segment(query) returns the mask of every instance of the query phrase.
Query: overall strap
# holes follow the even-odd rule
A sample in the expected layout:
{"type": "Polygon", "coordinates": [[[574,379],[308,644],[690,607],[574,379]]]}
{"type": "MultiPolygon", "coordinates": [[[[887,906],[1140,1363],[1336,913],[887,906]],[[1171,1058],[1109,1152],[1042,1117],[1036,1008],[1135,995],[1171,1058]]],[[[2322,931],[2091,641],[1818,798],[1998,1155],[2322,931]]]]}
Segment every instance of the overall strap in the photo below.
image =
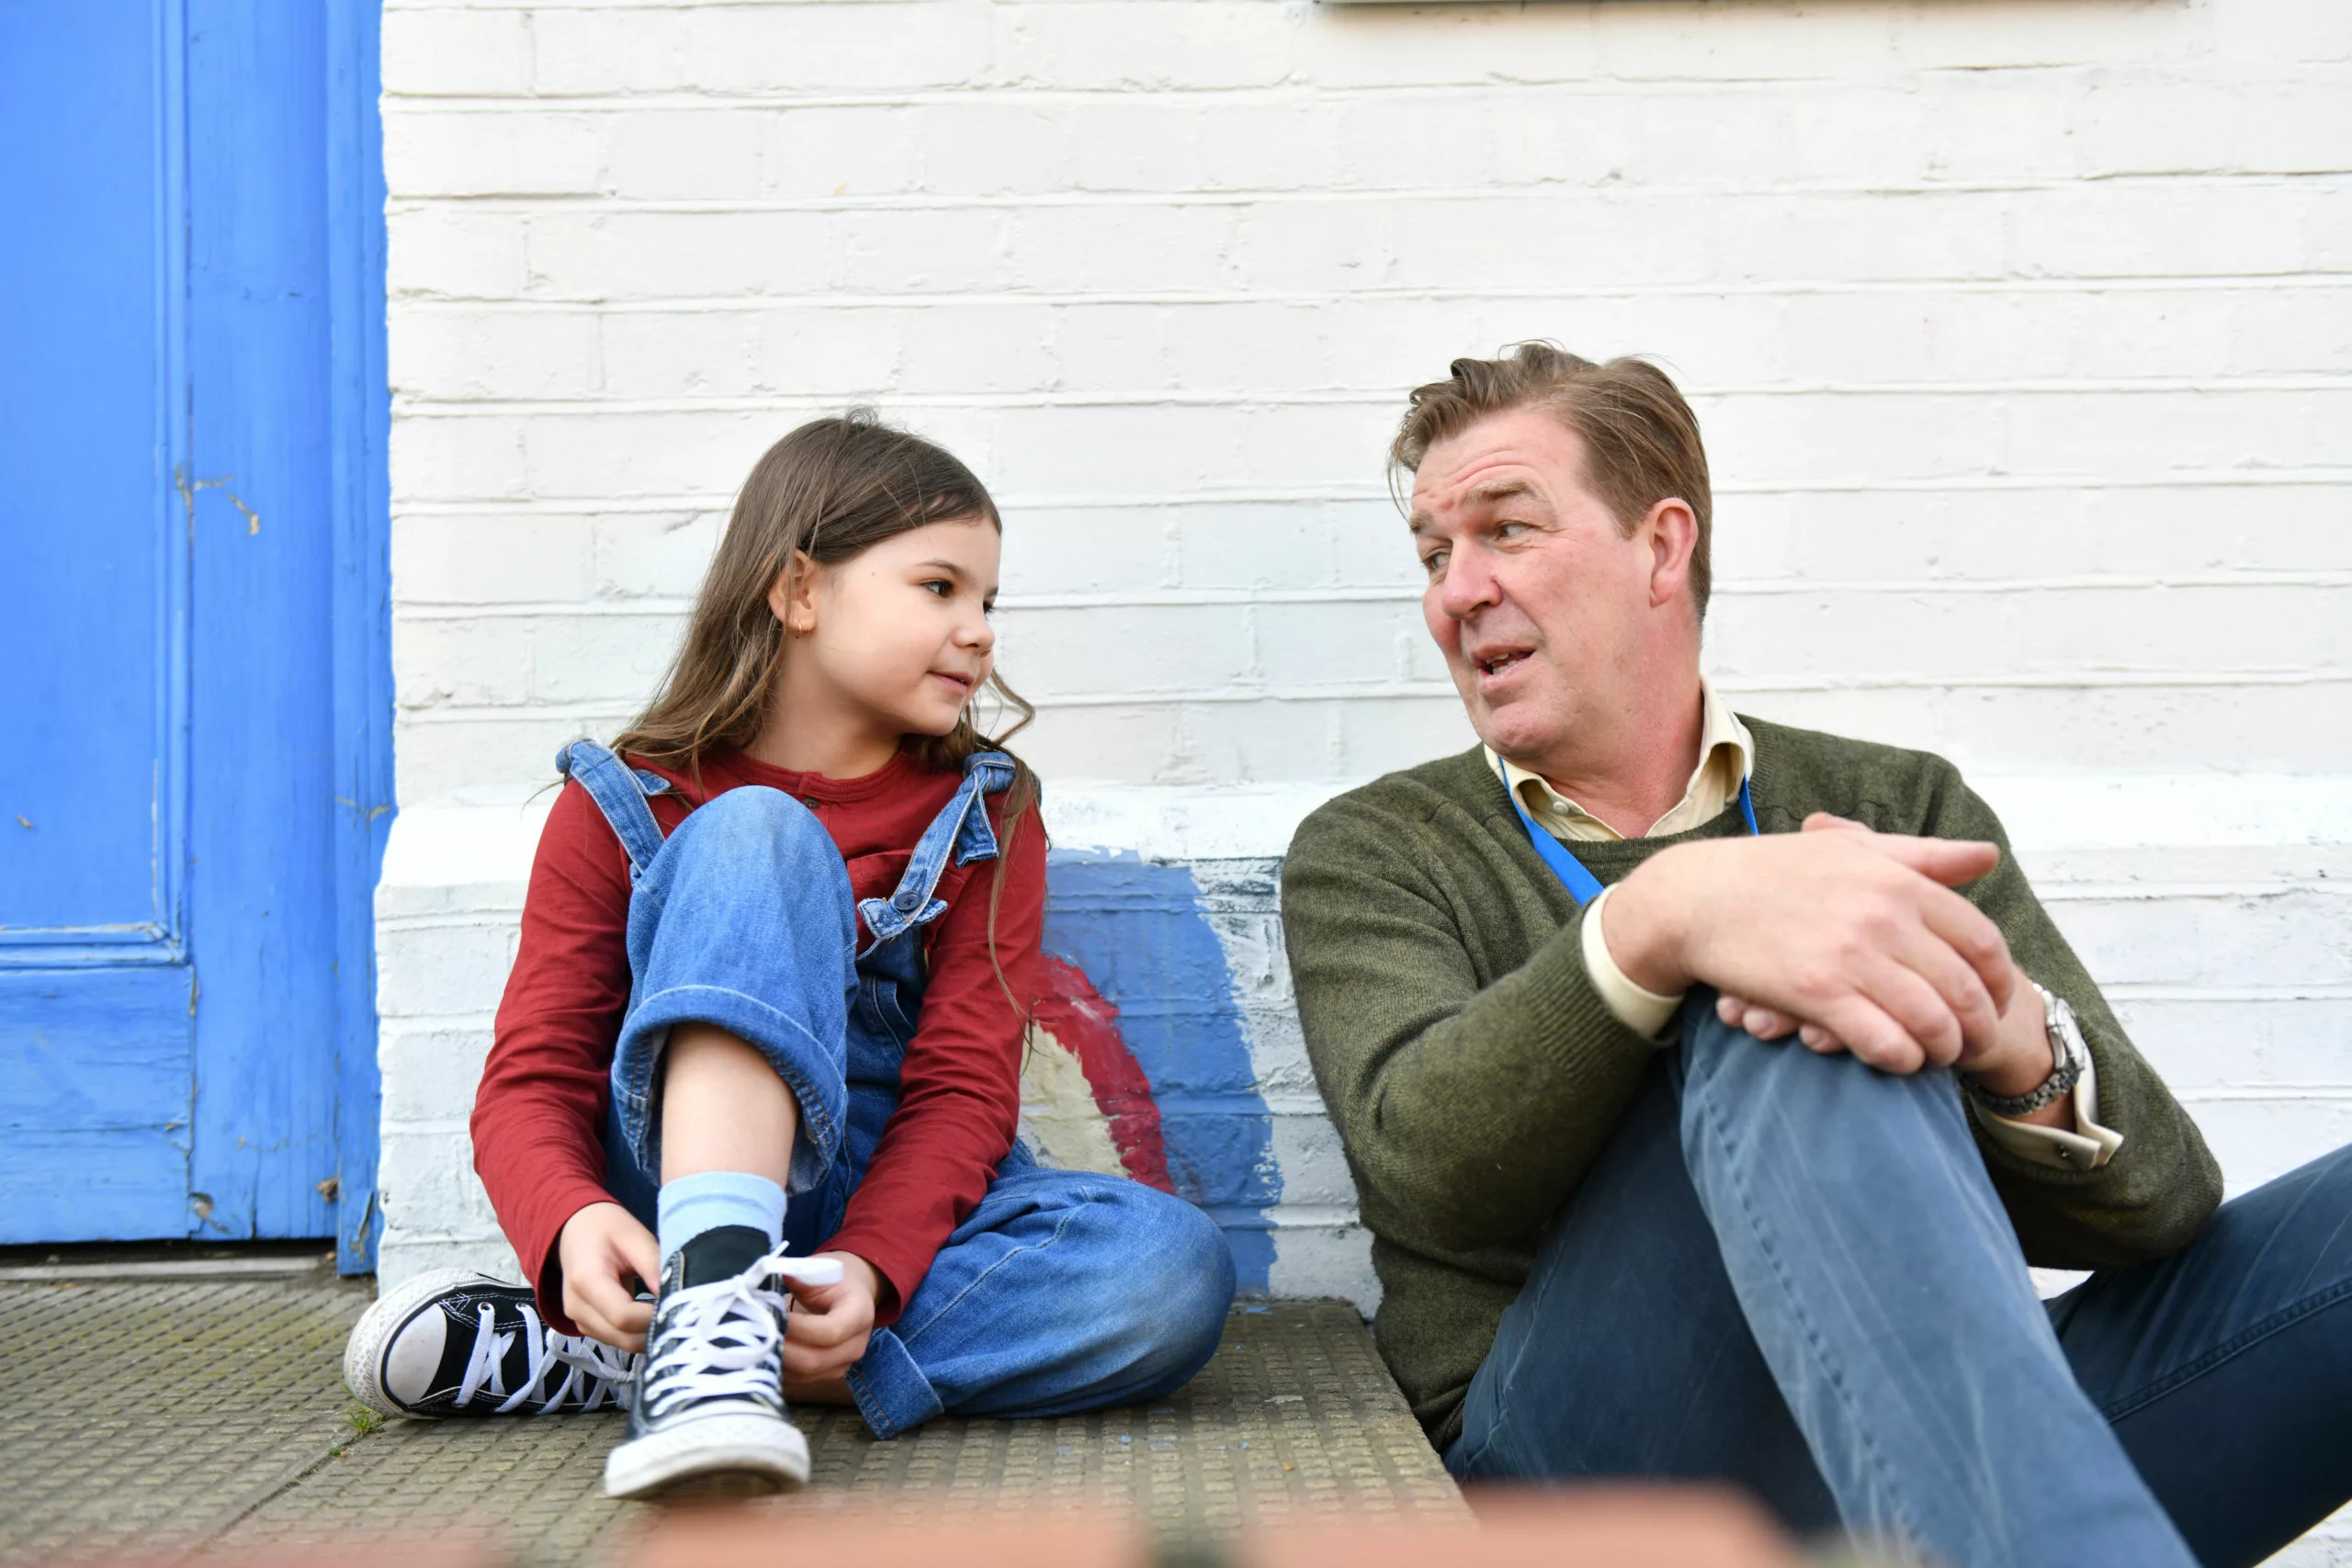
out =
{"type": "Polygon", "coordinates": [[[888,899],[870,898],[861,902],[858,909],[874,939],[866,952],[944,914],[949,907],[933,894],[951,860],[959,865],[997,857],[999,846],[981,798],[1002,790],[1014,777],[1014,763],[1002,752],[981,752],[966,759],[964,778],[955,795],[920,837],[899,885],[888,899]]]}
{"type": "Polygon", "coordinates": [[[560,773],[582,785],[614,830],[628,858],[632,886],[661,852],[665,839],[647,803],[649,796],[670,792],[671,784],[659,774],[628,766],[612,750],[584,739],[569,744],[559,751],[556,761],[560,773]]]}

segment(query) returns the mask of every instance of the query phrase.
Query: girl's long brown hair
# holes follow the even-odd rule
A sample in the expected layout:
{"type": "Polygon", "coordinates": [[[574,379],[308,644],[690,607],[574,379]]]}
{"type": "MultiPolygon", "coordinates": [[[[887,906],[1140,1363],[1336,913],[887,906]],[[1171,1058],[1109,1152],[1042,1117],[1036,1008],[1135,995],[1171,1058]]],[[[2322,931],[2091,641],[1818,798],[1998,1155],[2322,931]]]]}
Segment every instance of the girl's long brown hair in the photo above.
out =
{"type": "MultiPolygon", "coordinates": [[[[698,776],[705,759],[752,744],[766,716],[785,646],[785,630],[768,604],[768,593],[801,551],[821,566],[842,562],[898,534],[944,520],[979,520],[1001,532],[1001,517],[985,487],[963,463],[932,442],[884,424],[868,410],[854,410],[845,416],[815,419],[788,433],[760,458],[743,485],[698,597],[683,643],[650,705],[614,740],[612,749],[698,776]]],[[[993,735],[982,734],[969,705],[946,735],[909,738],[916,761],[929,770],[958,772],[974,753],[997,750],[1034,718],[1035,708],[992,671],[986,689],[1015,722],[993,735]]],[[[1039,797],[1036,775],[1018,757],[1000,809],[1001,840],[989,896],[988,939],[994,965],[997,908],[1015,836],[1039,797]]],[[[1006,987],[1017,1014],[1029,1010],[1006,987]]]]}

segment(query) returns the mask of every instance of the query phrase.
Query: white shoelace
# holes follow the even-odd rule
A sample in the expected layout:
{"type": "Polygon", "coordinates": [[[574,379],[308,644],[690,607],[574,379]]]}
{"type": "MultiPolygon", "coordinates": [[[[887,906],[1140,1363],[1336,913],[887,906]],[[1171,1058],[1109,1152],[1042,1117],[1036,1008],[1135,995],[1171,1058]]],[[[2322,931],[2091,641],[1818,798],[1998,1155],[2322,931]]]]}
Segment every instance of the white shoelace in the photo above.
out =
{"type": "Polygon", "coordinates": [[[838,1259],[789,1258],[781,1245],[731,1279],[679,1291],[662,1303],[645,1371],[645,1416],[657,1420],[679,1404],[710,1399],[746,1399],[773,1407],[781,1406],[781,1353],[788,1297],[771,1284],[779,1276],[815,1285],[838,1283],[843,1273],[838,1259]]]}
{"type": "Polygon", "coordinates": [[[494,1332],[494,1306],[485,1302],[479,1306],[479,1323],[471,1355],[455,1403],[462,1408],[480,1392],[503,1399],[494,1414],[511,1414],[536,1400],[542,1415],[564,1408],[568,1401],[577,1401],[581,1411],[594,1411],[609,1397],[616,1407],[626,1409],[629,1402],[634,1357],[585,1337],[564,1336],[546,1326],[531,1305],[521,1306],[528,1371],[524,1382],[510,1393],[503,1385],[503,1362],[514,1343],[514,1332],[494,1332]],[[565,1371],[552,1390],[541,1391],[548,1375],[560,1366],[565,1371]]]}

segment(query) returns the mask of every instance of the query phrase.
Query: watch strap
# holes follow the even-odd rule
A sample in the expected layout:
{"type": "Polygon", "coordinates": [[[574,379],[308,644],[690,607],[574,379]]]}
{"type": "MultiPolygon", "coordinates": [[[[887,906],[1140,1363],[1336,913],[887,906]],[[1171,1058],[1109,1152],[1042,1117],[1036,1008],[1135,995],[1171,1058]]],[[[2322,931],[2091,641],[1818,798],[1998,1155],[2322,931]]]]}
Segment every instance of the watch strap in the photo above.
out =
{"type": "Polygon", "coordinates": [[[2006,1118],[2020,1117],[2043,1109],[2071,1092],[2081,1078],[2088,1055],[2069,1004],[2036,983],[2033,987],[2044,1004],[2046,1035],[2052,1050],[2053,1070],[2042,1084],[2025,1094],[2013,1097],[1997,1096],[1984,1089],[1972,1075],[1961,1074],[1961,1081],[1968,1096],[1992,1114],[2006,1118]]]}

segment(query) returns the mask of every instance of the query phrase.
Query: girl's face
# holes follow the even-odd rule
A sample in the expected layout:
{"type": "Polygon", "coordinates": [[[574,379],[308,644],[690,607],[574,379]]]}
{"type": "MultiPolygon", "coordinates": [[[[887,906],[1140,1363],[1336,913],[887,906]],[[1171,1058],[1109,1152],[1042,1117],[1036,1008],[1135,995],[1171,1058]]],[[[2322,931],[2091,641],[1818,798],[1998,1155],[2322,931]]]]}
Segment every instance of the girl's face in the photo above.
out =
{"type": "Polygon", "coordinates": [[[876,738],[947,734],[992,670],[995,635],[988,618],[997,593],[1001,547],[999,531],[983,518],[937,522],[900,533],[842,562],[818,566],[804,559],[797,581],[772,589],[769,602],[787,627],[784,701],[787,725],[847,723],[876,738]]]}

